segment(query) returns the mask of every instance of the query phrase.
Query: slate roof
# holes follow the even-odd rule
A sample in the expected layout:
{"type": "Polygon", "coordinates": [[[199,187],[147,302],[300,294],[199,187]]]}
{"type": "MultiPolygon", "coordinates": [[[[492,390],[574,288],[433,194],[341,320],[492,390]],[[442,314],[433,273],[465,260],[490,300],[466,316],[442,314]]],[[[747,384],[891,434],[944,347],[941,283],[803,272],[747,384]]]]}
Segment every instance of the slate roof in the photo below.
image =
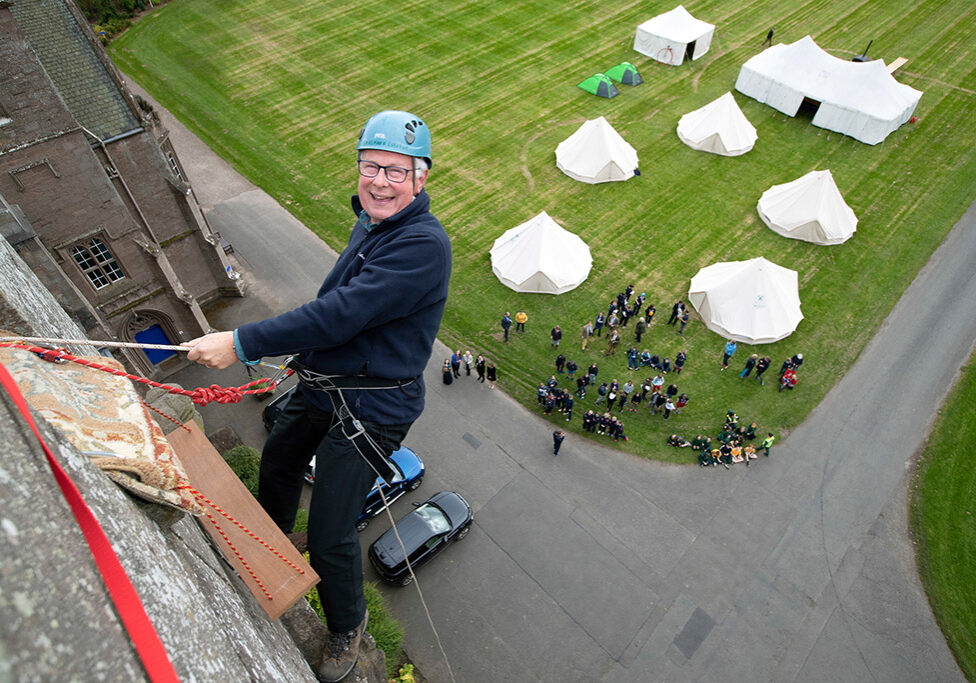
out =
{"type": "Polygon", "coordinates": [[[66,4],[69,0],[16,0],[10,8],[16,20],[74,118],[83,126],[104,140],[140,127],[139,121],[127,104],[122,93],[106,67],[99,59],[92,44],[66,4]]]}

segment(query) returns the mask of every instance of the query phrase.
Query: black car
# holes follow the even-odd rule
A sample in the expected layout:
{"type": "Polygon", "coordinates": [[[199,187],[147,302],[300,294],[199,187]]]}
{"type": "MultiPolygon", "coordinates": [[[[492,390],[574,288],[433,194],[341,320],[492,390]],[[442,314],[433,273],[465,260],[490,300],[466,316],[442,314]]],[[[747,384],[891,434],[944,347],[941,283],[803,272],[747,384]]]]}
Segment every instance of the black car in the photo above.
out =
{"type": "Polygon", "coordinates": [[[262,419],[264,426],[269,433],[273,426],[297,389],[298,384],[296,384],[283,393],[277,396],[264,407],[262,411],[262,419]]]}
{"type": "MultiPolygon", "coordinates": [[[[424,503],[413,503],[417,507],[397,522],[396,527],[414,571],[427,562],[449,545],[467,535],[473,522],[472,509],[462,496],[452,491],[441,491],[424,503]]],[[[413,580],[404,558],[404,553],[392,527],[376,540],[369,548],[368,557],[373,567],[383,579],[404,586],[413,580]]]]}

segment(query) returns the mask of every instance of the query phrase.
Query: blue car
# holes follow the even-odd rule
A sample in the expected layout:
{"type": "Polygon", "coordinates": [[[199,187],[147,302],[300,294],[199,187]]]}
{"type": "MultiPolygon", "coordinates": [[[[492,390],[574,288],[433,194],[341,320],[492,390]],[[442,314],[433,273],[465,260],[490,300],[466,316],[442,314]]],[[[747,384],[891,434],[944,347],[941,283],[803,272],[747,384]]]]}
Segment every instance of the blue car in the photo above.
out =
{"type": "MultiPolygon", "coordinates": [[[[406,492],[415,490],[421,485],[425,472],[425,465],[412,449],[403,446],[391,455],[396,473],[391,484],[388,484],[378,477],[366,500],[363,510],[357,520],[356,528],[359,532],[367,527],[369,520],[383,511],[383,498],[380,494],[381,487],[387,503],[391,504],[406,492]]],[[[295,385],[286,392],[267,405],[262,413],[264,423],[269,432],[296,389],[295,385]]],[[[306,483],[315,484],[315,460],[314,455],[304,475],[306,483]]]]}
{"type": "Polygon", "coordinates": [[[396,532],[390,528],[369,547],[368,556],[373,567],[383,579],[402,586],[408,585],[413,579],[404,557],[404,549],[412,568],[416,569],[429,561],[446,547],[463,538],[468,534],[473,523],[473,515],[471,507],[461,495],[452,491],[441,491],[424,503],[414,503],[415,509],[395,523],[396,532]]]}
{"type": "MultiPolygon", "coordinates": [[[[391,504],[407,492],[416,490],[422,483],[425,472],[425,465],[412,449],[403,446],[392,454],[391,458],[394,464],[396,472],[392,483],[388,484],[378,477],[367,497],[363,510],[357,520],[356,527],[357,531],[362,531],[367,527],[369,520],[383,512],[383,498],[380,493],[381,488],[387,502],[391,504]]],[[[315,460],[314,456],[305,474],[305,479],[309,484],[314,484],[315,478],[315,460]]]]}

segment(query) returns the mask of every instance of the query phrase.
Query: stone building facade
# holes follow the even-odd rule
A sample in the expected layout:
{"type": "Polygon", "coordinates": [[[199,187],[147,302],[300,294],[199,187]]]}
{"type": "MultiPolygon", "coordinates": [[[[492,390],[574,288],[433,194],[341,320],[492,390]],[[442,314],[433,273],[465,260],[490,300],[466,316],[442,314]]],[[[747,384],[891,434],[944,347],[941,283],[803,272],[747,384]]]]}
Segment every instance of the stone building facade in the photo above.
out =
{"type": "MultiPolygon", "coordinates": [[[[191,339],[210,330],[203,308],[225,295],[241,295],[240,281],[206,221],[165,131],[150,107],[136,101],[72,0],[0,0],[0,181],[0,231],[67,312],[91,338],[169,344],[191,339]]],[[[182,353],[128,350],[114,354],[141,373],[156,377],[168,375],[186,363],[182,353]]]]}

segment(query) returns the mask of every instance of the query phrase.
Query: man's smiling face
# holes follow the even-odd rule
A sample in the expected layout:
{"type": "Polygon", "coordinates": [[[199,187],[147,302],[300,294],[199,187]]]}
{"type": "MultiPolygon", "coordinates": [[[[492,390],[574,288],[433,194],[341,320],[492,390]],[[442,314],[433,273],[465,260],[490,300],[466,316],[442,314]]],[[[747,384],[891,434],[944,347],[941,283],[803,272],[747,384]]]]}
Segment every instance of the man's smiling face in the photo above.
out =
{"type": "Polygon", "coordinates": [[[384,169],[380,170],[374,178],[359,175],[358,188],[358,196],[363,207],[375,224],[391,217],[409,205],[416,194],[422,190],[427,177],[427,171],[414,172],[414,158],[400,153],[371,149],[361,151],[359,158],[363,161],[369,161],[381,166],[394,166],[409,170],[406,180],[400,183],[391,182],[387,177],[384,169]]]}

